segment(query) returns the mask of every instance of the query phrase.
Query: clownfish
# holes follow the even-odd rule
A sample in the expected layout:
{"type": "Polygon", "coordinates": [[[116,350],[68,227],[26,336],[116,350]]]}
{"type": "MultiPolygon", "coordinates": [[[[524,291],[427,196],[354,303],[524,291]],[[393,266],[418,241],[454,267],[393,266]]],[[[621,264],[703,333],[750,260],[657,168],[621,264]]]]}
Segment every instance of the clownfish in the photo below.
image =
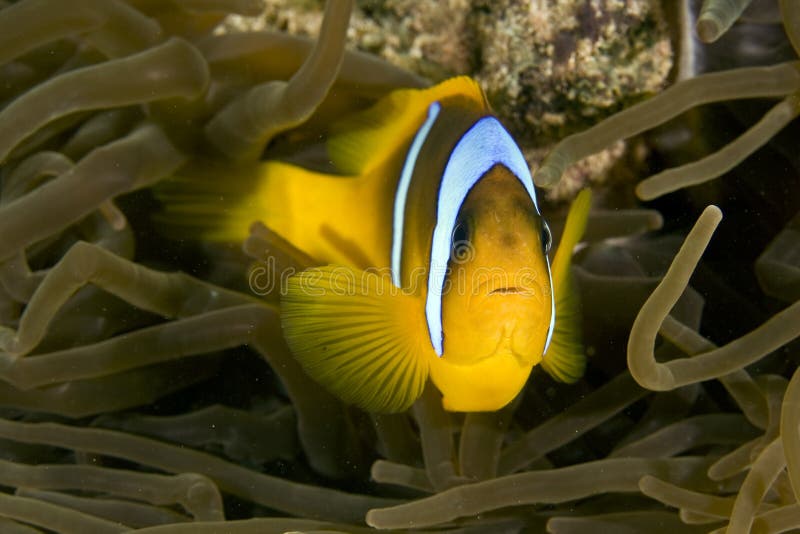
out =
{"type": "MultiPolygon", "coordinates": [[[[254,164],[242,195],[210,195],[208,186],[196,195],[186,191],[165,199],[167,219],[190,215],[194,221],[205,221],[204,238],[243,241],[253,220],[259,220],[319,264],[289,277],[280,299],[283,334],[292,354],[313,379],[346,402],[372,412],[404,412],[420,395],[429,377],[441,393],[444,408],[451,411],[493,411],[507,405],[522,389],[536,364],[557,380],[570,383],[582,377],[585,366],[576,301],[569,275],[571,251],[584,232],[591,199],[586,189],[573,203],[552,269],[549,259],[552,235],[540,212],[531,173],[517,144],[491,111],[481,88],[471,79],[459,76],[427,89],[395,89],[371,107],[332,124],[325,145],[326,157],[339,175],[275,160],[254,164]]],[[[217,178],[218,189],[239,176],[217,178]]]]}

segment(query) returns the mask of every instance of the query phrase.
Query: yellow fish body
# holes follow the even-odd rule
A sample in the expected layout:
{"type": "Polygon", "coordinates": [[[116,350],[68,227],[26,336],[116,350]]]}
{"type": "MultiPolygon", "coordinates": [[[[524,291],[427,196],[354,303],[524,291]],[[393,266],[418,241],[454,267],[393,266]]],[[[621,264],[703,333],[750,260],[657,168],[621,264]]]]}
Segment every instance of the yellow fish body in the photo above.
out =
{"type": "Polygon", "coordinates": [[[274,160],[259,164],[233,207],[223,195],[167,195],[167,218],[203,220],[210,216],[219,223],[205,229],[205,237],[242,241],[251,222],[258,219],[322,265],[290,277],[280,304],[284,335],[294,355],[311,377],[346,401],[369,411],[395,412],[407,409],[420,395],[428,376],[442,393],[444,408],[455,411],[499,410],[521,391],[534,365],[540,364],[557,380],[572,382],[582,375],[585,363],[568,275],[571,250],[583,233],[589,206],[588,190],[574,203],[552,271],[549,262],[550,232],[540,213],[531,176],[520,150],[490,110],[481,89],[470,78],[455,78],[425,90],[396,90],[367,110],[334,124],[326,144],[327,156],[341,177],[274,160]]]}

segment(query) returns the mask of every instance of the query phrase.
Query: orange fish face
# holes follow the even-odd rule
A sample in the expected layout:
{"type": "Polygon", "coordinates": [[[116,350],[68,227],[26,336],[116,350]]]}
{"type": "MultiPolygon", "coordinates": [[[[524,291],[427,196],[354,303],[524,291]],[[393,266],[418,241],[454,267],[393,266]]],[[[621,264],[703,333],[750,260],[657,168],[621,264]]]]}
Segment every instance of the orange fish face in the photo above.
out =
{"type": "Polygon", "coordinates": [[[509,382],[523,384],[533,366],[541,361],[552,327],[553,299],[546,249],[549,235],[527,192],[518,179],[502,166],[496,165],[470,191],[461,208],[454,234],[449,270],[442,298],[443,354],[432,370],[434,379],[451,405],[474,410],[478,399],[484,410],[497,409],[512,399],[519,388],[508,394],[509,382]],[[436,367],[448,367],[447,378],[437,379],[436,367]]]}

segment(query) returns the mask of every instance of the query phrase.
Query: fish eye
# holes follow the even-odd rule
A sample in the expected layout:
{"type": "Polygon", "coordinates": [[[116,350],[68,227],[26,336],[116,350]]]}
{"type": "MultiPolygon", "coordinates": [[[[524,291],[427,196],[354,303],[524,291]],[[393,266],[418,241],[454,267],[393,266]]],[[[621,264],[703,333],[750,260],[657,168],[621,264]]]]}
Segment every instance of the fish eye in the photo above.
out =
{"type": "Polygon", "coordinates": [[[453,230],[451,238],[451,257],[454,261],[459,262],[468,261],[473,256],[472,245],[469,238],[470,238],[468,225],[465,221],[458,221],[453,230]]]}
{"type": "Polygon", "coordinates": [[[469,234],[466,222],[462,220],[458,220],[453,230],[452,235],[452,243],[454,244],[469,241],[469,234]]]}
{"type": "Polygon", "coordinates": [[[550,251],[552,243],[552,234],[548,225],[545,221],[542,221],[542,231],[541,236],[542,244],[545,254],[548,254],[550,251]]]}

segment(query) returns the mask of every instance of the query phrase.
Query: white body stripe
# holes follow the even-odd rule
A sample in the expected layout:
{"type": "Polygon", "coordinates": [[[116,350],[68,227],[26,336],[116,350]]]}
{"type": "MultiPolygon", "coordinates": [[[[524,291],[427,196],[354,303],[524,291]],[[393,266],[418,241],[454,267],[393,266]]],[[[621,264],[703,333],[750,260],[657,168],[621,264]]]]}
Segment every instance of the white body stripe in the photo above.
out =
{"type": "Polygon", "coordinates": [[[463,135],[454,148],[444,170],[438,196],[437,218],[433,234],[428,277],[428,287],[425,310],[430,339],[436,354],[441,357],[443,353],[442,310],[442,295],[450,253],[452,232],[460,209],[470,189],[496,164],[502,164],[516,176],[527,190],[537,212],[539,213],[535,190],[529,168],[517,144],[496,118],[487,116],[480,119],[463,135]]]}
{"type": "Polygon", "coordinates": [[[437,101],[429,106],[426,120],[417,132],[411,144],[402,169],[394,201],[393,224],[393,235],[391,255],[391,265],[392,281],[395,286],[401,288],[401,259],[405,220],[404,217],[408,191],[418,155],[437,117],[441,106],[437,101]]]}

